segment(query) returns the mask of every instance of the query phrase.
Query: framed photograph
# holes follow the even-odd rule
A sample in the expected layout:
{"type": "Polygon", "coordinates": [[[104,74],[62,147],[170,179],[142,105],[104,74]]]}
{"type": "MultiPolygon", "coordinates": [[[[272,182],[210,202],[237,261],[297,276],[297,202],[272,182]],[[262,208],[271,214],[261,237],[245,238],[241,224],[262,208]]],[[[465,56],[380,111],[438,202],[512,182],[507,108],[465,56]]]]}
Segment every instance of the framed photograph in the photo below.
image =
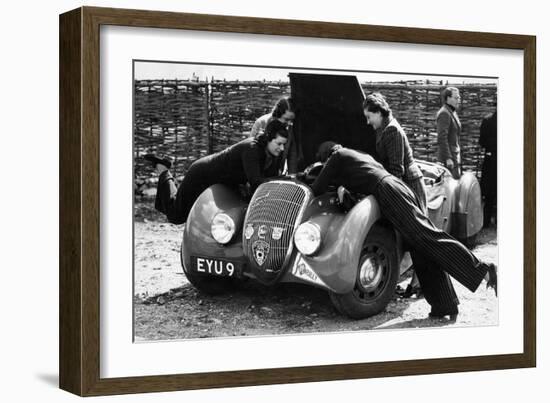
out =
{"type": "Polygon", "coordinates": [[[60,15],[60,388],[85,396],[531,367],[536,365],[535,218],[535,37],[518,35],[84,7],[60,15]]]}

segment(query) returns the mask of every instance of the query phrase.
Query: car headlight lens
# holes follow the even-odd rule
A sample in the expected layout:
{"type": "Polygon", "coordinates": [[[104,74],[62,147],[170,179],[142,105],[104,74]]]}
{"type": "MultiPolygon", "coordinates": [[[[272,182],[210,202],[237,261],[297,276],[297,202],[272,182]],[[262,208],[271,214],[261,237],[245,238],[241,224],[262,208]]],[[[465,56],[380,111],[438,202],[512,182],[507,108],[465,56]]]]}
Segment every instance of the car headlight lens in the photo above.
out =
{"type": "Polygon", "coordinates": [[[221,244],[225,244],[229,242],[232,238],[235,232],[235,224],[232,218],[228,215],[224,213],[217,213],[213,219],[211,225],[211,232],[212,236],[217,242],[221,244]]]}
{"type": "Polygon", "coordinates": [[[321,242],[321,236],[319,226],[311,222],[307,222],[300,225],[297,229],[294,236],[294,241],[296,246],[300,252],[305,255],[310,255],[314,253],[319,249],[321,242]]]}

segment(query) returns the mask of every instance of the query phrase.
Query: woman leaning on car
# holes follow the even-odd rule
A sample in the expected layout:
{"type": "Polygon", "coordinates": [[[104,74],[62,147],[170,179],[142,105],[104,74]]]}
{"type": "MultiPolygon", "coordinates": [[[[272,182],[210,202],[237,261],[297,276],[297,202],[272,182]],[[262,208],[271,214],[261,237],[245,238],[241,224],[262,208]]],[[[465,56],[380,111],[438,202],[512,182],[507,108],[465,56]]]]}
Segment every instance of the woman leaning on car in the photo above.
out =
{"type": "Polygon", "coordinates": [[[283,153],[288,136],[285,124],[277,120],[273,120],[267,125],[264,133],[252,138],[245,139],[217,153],[203,157],[192,163],[179,187],[175,184],[175,180],[170,172],[171,162],[170,158],[162,158],[153,154],[147,154],[144,158],[152,163],[159,174],[155,204],[156,209],[166,215],[168,221],[174,224],[181,224],[185,222],[188,214],[195,201],[205,189],[215,184],[224,184],[235,188],[248,183],[252,191],[267,178],[280,175],[283,163],[283,153]]]}

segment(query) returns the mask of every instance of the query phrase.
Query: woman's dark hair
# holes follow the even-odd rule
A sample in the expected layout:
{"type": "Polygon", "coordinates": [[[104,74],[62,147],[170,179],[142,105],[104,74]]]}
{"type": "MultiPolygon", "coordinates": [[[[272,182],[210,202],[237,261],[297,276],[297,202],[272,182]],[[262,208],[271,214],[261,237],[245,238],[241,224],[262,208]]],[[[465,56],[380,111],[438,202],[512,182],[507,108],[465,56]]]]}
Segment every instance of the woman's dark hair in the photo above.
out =
{"type": "Polygon", "coordinates": [[[286,97],[278,100],[274,107],[272,111],[272,117],[278,119],[282,117],[286,111],[293,111],[294,109],[292,104],[292,100],[290,97],[286,97]]]}
{"type": "Polygon", "coordinates": [[[381,93],[373,93],[368,95],[363,103],[363,109],[366,109],[367,111],[375,113],[380,112],[383,117],[387,117],[391,114],[391,110],[387,102],[384,97],[381,93]]]}
{"type": "Polygon", "coordinates": [[[275,119],[270,120],[265,129],[264,132],[256,136],[257,142],[263,147],[267,146],[267,144],[278,136],[285,137],[283,138],[288,138],[288,132],[285,123],[275,119]]]}

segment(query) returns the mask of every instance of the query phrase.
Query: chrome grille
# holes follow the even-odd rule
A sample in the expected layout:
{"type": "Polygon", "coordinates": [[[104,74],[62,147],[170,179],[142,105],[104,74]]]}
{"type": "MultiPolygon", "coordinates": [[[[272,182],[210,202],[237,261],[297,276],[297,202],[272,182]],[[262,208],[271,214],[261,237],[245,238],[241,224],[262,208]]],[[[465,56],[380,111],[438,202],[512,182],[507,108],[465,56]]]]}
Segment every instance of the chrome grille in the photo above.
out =
{"type": "Polygon", "coordinates": [[[305,207],[311,198],[311,191],[305,186],[289,181],[273,181],[262,184],[256,191],[249,205],[244,225],[243,236],[243,247],[251,266],[256,272],[257,276],[266,281],[273,279],[283,269],[286,258],[291,254],[293,246],[292,238],[294,230],[300,222],[305,207]]]}

